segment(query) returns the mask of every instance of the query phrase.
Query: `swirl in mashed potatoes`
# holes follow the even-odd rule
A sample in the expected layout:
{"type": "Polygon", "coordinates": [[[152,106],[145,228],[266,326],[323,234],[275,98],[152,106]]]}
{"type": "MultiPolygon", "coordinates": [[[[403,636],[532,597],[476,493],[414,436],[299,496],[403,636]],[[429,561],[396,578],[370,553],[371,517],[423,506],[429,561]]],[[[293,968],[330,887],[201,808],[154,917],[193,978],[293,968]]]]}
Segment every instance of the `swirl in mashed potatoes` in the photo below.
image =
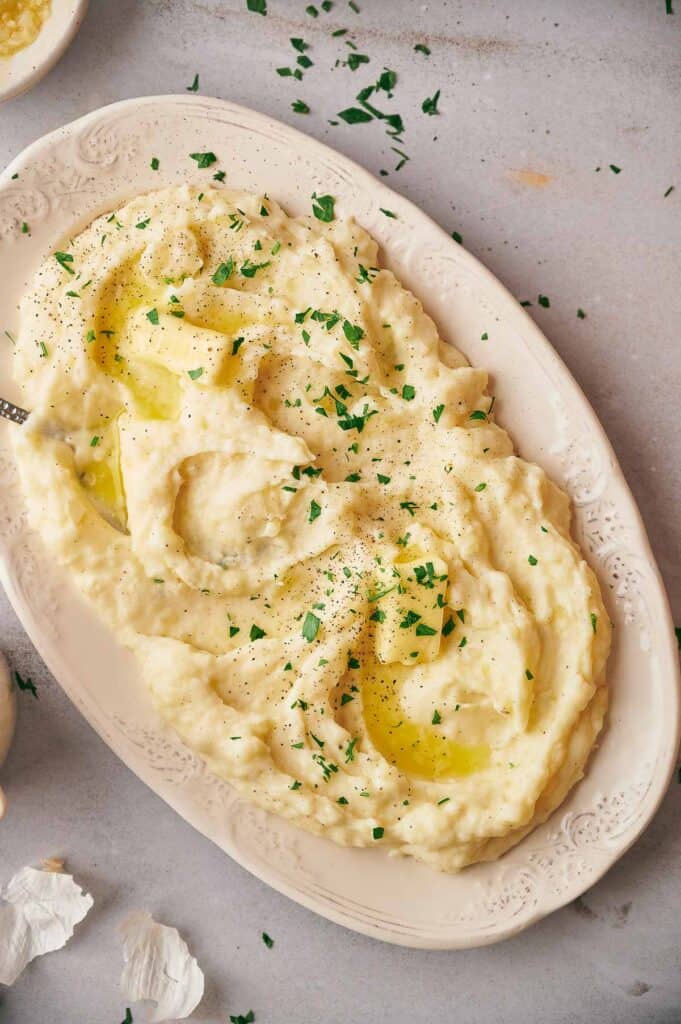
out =
{"type": "MultiPolygon", "coordinates": [[[[494,422],[486,375],[443,341],[419,303],[379,261],[376,243],[353,219],[290,218],[267,196],[182,186],[143,195],[95,223],[44,263],[24,301],[15,370],[34,412],[15,440],[31,520],[88,598],[134,652],[160,715],[212,770],[258,804],[340,844],[388,848],[449,871],[501,854],[553,811],[581,775],[602,724],[608,698],[603,676],[611,629],[596,580],[570,536],[568,498],[536,467],[515,456],[508,434],[494,422]]],[[[333,202],[323,197],[317,213],[333,217],[333,202]]]]}

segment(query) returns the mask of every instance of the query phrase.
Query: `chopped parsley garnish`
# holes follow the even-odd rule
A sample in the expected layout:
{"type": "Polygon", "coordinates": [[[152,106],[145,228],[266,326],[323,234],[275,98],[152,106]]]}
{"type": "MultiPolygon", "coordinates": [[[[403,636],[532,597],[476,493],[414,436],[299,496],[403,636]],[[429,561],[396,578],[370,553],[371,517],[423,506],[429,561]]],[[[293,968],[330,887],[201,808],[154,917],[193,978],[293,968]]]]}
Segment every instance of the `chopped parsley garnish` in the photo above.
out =
{"type": "Polygon", "coordinates": [[[310,731],[309,734],[312,739],[320,749],[323,749],[325,745],[325,741],[318,738],[315,734],[310,731]]]}
{"type": "Polygon", "coordinates": [[[356,52],[351,52],[348,56],[347,65],[351,71],[355,71],[360,65],[369,63],[370,59],[367,55],[356,52]]]}
{"type": "Polygon", "coordinates": [[[17,670],[14,670],[13,674],[15,683],[18,689],[23,691],[30,692],[34,698],[38,699],[38,694],[35,685],[30,677],[23,678],[17,670]]]}
{"type": "MultiPolygon", "coordinates": [[[[230,1016],[229,1021],[230,1019],[231,1024],[253,1024],[255,1017],[253,1010],[249,1010],[246,1014],[242,1015],[230,1016]]],[[[258,13],[266,13],[266,0],[247,0],[250,9],[252,9],[250,5],[253,4],[262,4],[265,9],[258,13]]]]}
{"type": "Polygon", "coordinates": [[[310,506],[308,518],[308,522],[311,523],[315,521],[322,513],[322,509],[320,505],[313,499],[310,504],[310,506]]]}
{"type": "Polygon", "coordinates": [[[384,485],[388,485],[391,481],[391,477],[378,473],[377,476],[378,482],[384,485]]]}
{"type": "Polygon", "coordinates": [[[467,637],[464,636],[459,643],[459,648],[464,648],[467,644],[467,637]]]}
{"type": "Polygon", "coordinates": [[[216,155],[212,152],[208,151],[209,152],[198,152],[190,154],[190,158],[196,161],[199,169],[206,169],[217,161],[216,155]]]}
{"type": "Polygon", "coordinates": [[[89,329],[86,335],[86,343],[90,343],[95,341],[96,335],[95,331],[93,329],[89,329]]]}
{"type": "Polygon", "coordinates": [[[137,229],[143,230],[147,228],[150,222],[150,218],[146,218],[135,225],[137,229]]]}
{"type": "Polygon", "coordinates": [[[528,562],[531,566],[535,566],[539,563],[537,559],[534,555],[530,554],[528,557],[528,562]]]}
{"type": "Polygon", "coordinates": [[[373,115],[361,108],[357,107],[349,107],[344,110],[339,112],[338,117],[350,125],[369,122],[373,120],[373,115]]]}
{"type": "Polygon", "coordinates": [[[355,670],[360,668],[360,663],[358,659],[351,655],[348,658],[348,670],[355,670]]]}
{"type": "Polygon", "coordinates": [[[345,763],[351,763],[354,759],[354,751],[355,747],[359,740],[359,737],[353,737],[349,742],[346,748],[345,753],[345,763]]]}
{"type": "MultiPolygon", "coordinates": [[[[251,12],[260,14],[264,16],[267,14],[267,0],[247,0],[247,9],[251,12]]],[[[242,1024],[242,1021],[237,1021],[236,1024],[242,1024]]]]}
{"type": "Polygon", "coordinates": [[[39,341],[40,357],[42,358],[47,357],[48,353],[47,347],[44,341],[39,341]]]}
{"type": "Polygon", "coordinates": [[[481,492],[486,489],[487,484],[485,482],[481,482],[474,488],[475,492],[481,492]]]}
{"type": "Polygon", "coordinates": [[[418,506],[415,502],[407,500],[400,503],[400,507],[408,512],[410,516],[414,517],[415,511],[418,507],[418,506]]]}
{"type": "Polygon", "coordinates": [[[336,802],[339,804],[343,805],[347,805],[348,804],[348,800],[344,796],[340,796],[337,800],[336,802]]]}
{"type": "Polygon", "coordinates": [[[361,341],[364,336],[364,331],[359,325],[353,325],[349,320],[344,320],[342,327],[343,331],[345,337],[354,349],[357,350],[359,341],[361,341]]]}
{"type": "Polygon", "coordinates": [[[310,644],[316,637],[321,624],[321,620],[313,613],[308,611],[305,617],[302,628],[302,635],[310,644]]]}
{"type": "Polygon", "coordinates": [[[199,74],[197,73],[194,78],[190,86],[186,87],[186,91],[193,92],[198,92],[199,88],[199,74]]]}
{"type": "Polygon", "coordinates": [[[249,635],[251,641],[253,642],[262,638],[266,636],[266,632],[255,624],[252,624],[249,635]]]}
{"type": "Polygon", "coordinates": [[[76,273],[70,265],[73,263],[73,255],[68,253],[59,251],[55,252],[55,258],[61,267],[69,274],[73,276],[76,273]]]}
{"type": "Polygon", "coordinates": [[[419,614],[409,610],[405,615],[404,619],[400,623],[400,628],[405,629],[409,628],[417,622],[421,617],[419,614]]]}
{"type": "Polygon", "coordinates": [[[380,826],[375,826],[372,830],[372,835],[374,840],[379,840],[383,838],[384,834],[384,828],[380,826]]]}
{"type": "Polygon", "coordinates": [[[334,220],[335,213],[334,209],[335,203],[335,198],[329,195],[318,196],[316,192],[312,194],[312,207],[315,218],[323,222],[330,222],[334,220]]]}
{"type": "Polygon", "coordinates": [[[432,636],[437,634],[437,630],[431,627],[424,623],[418,623],[415,632],[417,636],[432,636]]]}
{"type": "Polygon", "coordinates": [[[404,384],[402,390],[402,398],[407,401],[411,401],[415,398],[416,390],[412,385],[404,384]]]}
{"type": "Polygon", "coordinates": [[[433,420],[438,423],[443,413],[445,408],[445,404],[440,404],[432,410],[433,420]]]}
{"type": "Polygon", "coordinates": [[[245,340],[242,336],[238,338],[234,339],[232,344],[231,355],[235,355],[238,353],[239,349],[245,340]]]}
{"type": "Polygon", "coordinates": [[[240,627],[237,627],[233,625],[230,625],[229,630],[229,634],[230,638],[232,638],[237,635],[240,631],[240,627]]]}
{"type": "Polygon", "coordinates": [[[550,308],[550,301],[548,297],[540,294],[538,297],[538,304],[544,308],[550,308]]]}
{"type": "Polygon", "coordinates": [[[159,315],[157,309],[153,308],[153,309],[149,310],[146,315],[148,320],[154,325],[158,325],[159,321],[159,315]]]}
{"type": "Polygon", "coordinates": [[[235,264],[233,258],[230,256],[226,262],[221,263],[211,278],[212,282],[216,285],[221,286],[230,278],[234,271],[235,264]]]}
{"type": "Polygon", "coordinates": [[[188,371],[188,375],[192,380],[196,380],[201,377],[204,371],[203,367],[199,367],[188,371]]]}
{"type": "Polygon", "coordinates": [[[397,219],[397,214],[390,210],[384,208],[380,208],[380,212],[381,212],[387,217],[391,219],[397,219]]]}
{"type": "Polygon", "coordinates": [[[310,108],[308,104],[301,100],[295,100],[291,105],[294,112],[301,114],[310,114],[310,108]]]}
{"type": "Polygon", "coordinates": [[[450,616],[444,624],[442,628],[442,634],[445,638],[455,629],[455,623],[454,618],[450,616]]]}
{"type": "Polygon", "coordinates": [[[440,94],[440,90],[438,89],[433,96],[424,100],[421,108],[423,112],[431,116],[439,114],[438,105],[440,94]]]}
{"type": "Polygon", "coordinates": [[[450,800],[450,797],[445,797],[436,802],[438,806],[442,805],[446,803],[450,800]]]}
{"type": "Polygon", "coordinates": [[[247,258],[240,268],[241,275],[247,278],[254,278],[257,272],[270,266],[270,261],[258,264],[253,263],[247,258]]]}
{"type": "Polygon", "coordinates": [[[525,671],[526,679],[531,682],[534,678],[534,677],[533,673],[528,669],[526,669],[525,671]]]}
{"type": "Polygon", "coordinates": [[[592,628],[593,633],[596,634],[597,630],[597,616],[595,613],[591,613],[590,617],[592,628]]]}
{"type": "Polygon", "coordinates": [[[270,937],[268,933],[264,932],[262,934],[262,940],[268,949],[272,948],[274,944],[274,940],[270,937]]]}
{"type": "Polygon", "coordinates": [[[90,447],[97,447],[99,444],[101,440],[101,436],[99,435],[95,435],[91,438],[90,443],[90,447]]]}
{"type": "Polygon", "coordinates": [[[301,788],[302,784],[300,781],[296,780],[290,784],[289,789],[293,791],[295,791],[301,788]]]}
{"type": "Polygon", "coordinates": [[[25,234],[29,233],[29,228],[28,224],[24,221],[21,225],[21,232],[25,234]]]}
{"type": "Polygon", "coordinates": [[[436,725],[440,724],[442,720],[439,711],[435,710],[432,717],[431,724],[436,725]]]}
{"type": "Polygon", "coordinates": [[[156,157],[152,157],[150,165],[152,170],[156,171],[159,170],[160,164],[160,160],[156,157]]]}
{"type": "Polygon", "coordinates": [[[462,608],[455,611],[457,616],[464,625],[465,623],[465,609],[462,608]]]}
{"type": "Polygon", "coordinates": [[[474,410],[471,414],[469,418],[471,420],[487,420],[487,413],[482,410],[474,410]]]}
{"type": "Polygon", "coordinates": [[[341,697],[341,706],[343,706],[350,702],[354,701],[354,697],[350,694],[344,693],[341,697]]]}

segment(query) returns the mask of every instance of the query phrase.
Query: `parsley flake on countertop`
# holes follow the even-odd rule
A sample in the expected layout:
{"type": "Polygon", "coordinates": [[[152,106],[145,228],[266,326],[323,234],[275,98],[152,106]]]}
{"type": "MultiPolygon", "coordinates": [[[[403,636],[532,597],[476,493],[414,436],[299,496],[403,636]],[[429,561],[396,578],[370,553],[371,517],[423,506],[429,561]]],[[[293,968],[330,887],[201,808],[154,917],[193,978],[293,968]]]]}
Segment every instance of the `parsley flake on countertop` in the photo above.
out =
{"type": "Polygon", "coordinates": [[[440,90],[438,89],[433,96],[424,100],[421,108],[423,112],[431,116],[439,114],[438,103],[440,96],[440,90]]]}
{"type": "Polygon", "coordinates": [[[426,56],[430,56],[431,52],[430,48],[426,45],[422,43],[417,43],[414,47],[414,52],[420,52],[426,56]]]}
{"type": "Polygon", "coordinates": [[[316,192],[312,194],[312,207],[315,218],[323,222],[330,222],[334,220],[335,214],[335,198],[329,195],[318,196],[316,192]]]}
{"type": "Polygon", "coordinates": [[[538,304],[544,308],[550,308],[550,301],[548,297],[540,294],[538,297],[538,304]]]}
{"type": "Polygon", "coordinates": [[[200,74],[196,73],[192,82],[190,86],[186,87],[186,91],[193,92],[198,92],[199,88],[199,75],[200,74]]]}
{"type": "Polygon", "coordinates": [[[261,937],[263,942],[268,949],[272,949],[274,944],[274,940],[270,937],[268,933],[263,932],[261,937]]]}
{"type": "MultiPolygon", "coordinates": [[[[252,1009],[245,1014],[233,1016],[231,1014],[229,1018],[231,1024],[252,1024],[255,1020],[255,1015],[252,1009]]],[[[260,3],[265,4],[265,0],[248,0],[248,3],[260,3]]],[[[267,13],[263,11],[259,13],[267,13]]]]}
{"type": "Polygon", "coordinates": [[[267,15],[267,0],[247,0],[247,9],[251,12],[263,15],[267,15]]]}
{"type": "Polygon", "coordinates": [[[452,231],[451,236],[458,244],[462,244],[463,240],[461,234],[457,231],[452,231]]]}
{"type": "Polygon", "coordinates": [[[583,309],[579,308],[578,307],[577,314],[577,318],[581,319],[585,319],[586,318],[586,314],[583,309]]]}
{"type": "Polygon", "coordinates": [[[620,174],[621,172],[621,168],[613,164],[610,164],[609,167],[611,171],[615,174],[620,174]]]}
{"type": "Polygon", "coordinates": [[[369,122],[373,120],[373,115],[364,109],[356,107],[349,107],[339,112],[338,116],[349,125],[369,122]]]}
{"type": "Polygon", "coordinates": [[[291,105],[294,112],[301,114],[306,114],[310,113],[310,107],[304,101],[300,100],[295,100],[291,105]]]}
{"type": "Polygon", "coordinates": [[[131,1010],[129,1007],[127,1007],[125,1017],[121,1024],[133,1024],[133,1018],[131,1010]]]}
{"type": "Polygon", "coordinates": [[[212,152],[208,151],[209,152],[198,152],[190,154],[190,158],[196,161],[198,168],[203,169],[207,168],[217,161],[216,155],[212,152]]]}
{"type": "Polygon", "coordinates": [[[664,194],[663,198],[667,198],[674,190],[676,186],[672,185],[667,188],[667,189],[664,194]]]}
{"type": "Polygon", "coordinates": [[[22,691],[30,692],[34,698],[38,699],[38,694],[35,685],[30,677],[23,678],[17,670],[14,670],[13,675],[15,683],[18,689],[22,691]]]}

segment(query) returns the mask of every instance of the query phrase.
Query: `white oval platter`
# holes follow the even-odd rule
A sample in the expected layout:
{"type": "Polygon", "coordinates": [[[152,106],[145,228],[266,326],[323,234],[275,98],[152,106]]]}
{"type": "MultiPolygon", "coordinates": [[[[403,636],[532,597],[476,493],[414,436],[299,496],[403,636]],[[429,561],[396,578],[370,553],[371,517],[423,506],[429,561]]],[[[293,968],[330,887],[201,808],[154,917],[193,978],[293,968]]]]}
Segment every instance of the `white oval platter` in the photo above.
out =
{"type": "MultiPolygon", "coordinates": [[[[667,600],[638,512],[605,435],[585,397],[543,335],[513,297],[477,261],[414,206],[347,159],[306,136],[264,116],[223,101],[197,97],[173,96],[126,101],[94,112],[31,145],[0,177],[0,330],[16,330],[18,298],[43,255],[97,216],[140,192],[187,180],[212,184],[212,170],[199,170],[188,154],[212,149],[227,172],[227,185],[269,193],[294,214],[308,212],[313,191],[334,194],[338,216],[352,215],[380,241],[383,262],[421,299],[446,338],[492,374],[499,421],[509,429],[522,456],[541,464],[573,498],[575,535],[602,583],[615,629],[609,674],[613,699],[606,730],[584,778],[553,817],[502,858],[450,877],[379,851],[345,850],[251,806],[215,776],[157,720],[131,657],[85,605],[44,552],[38,537],[28,528],[9,444],[10,423],[0,426],[0,558],[2,582],[31,639],[67,694],[118,756],[184,818],[255,875],[303,905],[347,927],[385,941],[420,948],[466,948],[506,938],[580,895],[634,842],[656,810],[673,771],[679,739],[678,655],[667,600]],[[385,218],[380,207],[396,212],[396,219],[385,218]],[[160,170],[151,170],[152,156],[160,160],[160,170]]],[[[17,398],[11,378],[11,343],[0,347],[0,395],[17,398]]]]}

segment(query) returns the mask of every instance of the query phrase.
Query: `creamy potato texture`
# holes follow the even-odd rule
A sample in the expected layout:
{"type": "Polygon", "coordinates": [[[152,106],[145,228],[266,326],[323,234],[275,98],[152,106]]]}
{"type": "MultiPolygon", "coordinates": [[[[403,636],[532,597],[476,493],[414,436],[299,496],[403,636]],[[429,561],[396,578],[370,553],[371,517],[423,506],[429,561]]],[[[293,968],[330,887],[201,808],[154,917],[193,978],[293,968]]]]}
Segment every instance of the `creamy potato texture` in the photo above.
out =
{"type": "Polygon", "coordinates": [[[380,263],[375,241],[351,219],[288,218],[270,197],[183,186],[142,196],[98,221],[44,263],[23,303],[15,370],[33,414],[15,438],[31,520],[102,616],[135,652],[160,715],[211,769],[259,804],[341,844],[388,848],[449,871],[499,855],[553,810],[580,776],[603,721],[607,699],[603,676],[611,630],[595,578],[570,537],[568,499],[539,468],[515,457],[509,436],[494,421],[486,374],[441,340],[421,305],[380,263]]]}

